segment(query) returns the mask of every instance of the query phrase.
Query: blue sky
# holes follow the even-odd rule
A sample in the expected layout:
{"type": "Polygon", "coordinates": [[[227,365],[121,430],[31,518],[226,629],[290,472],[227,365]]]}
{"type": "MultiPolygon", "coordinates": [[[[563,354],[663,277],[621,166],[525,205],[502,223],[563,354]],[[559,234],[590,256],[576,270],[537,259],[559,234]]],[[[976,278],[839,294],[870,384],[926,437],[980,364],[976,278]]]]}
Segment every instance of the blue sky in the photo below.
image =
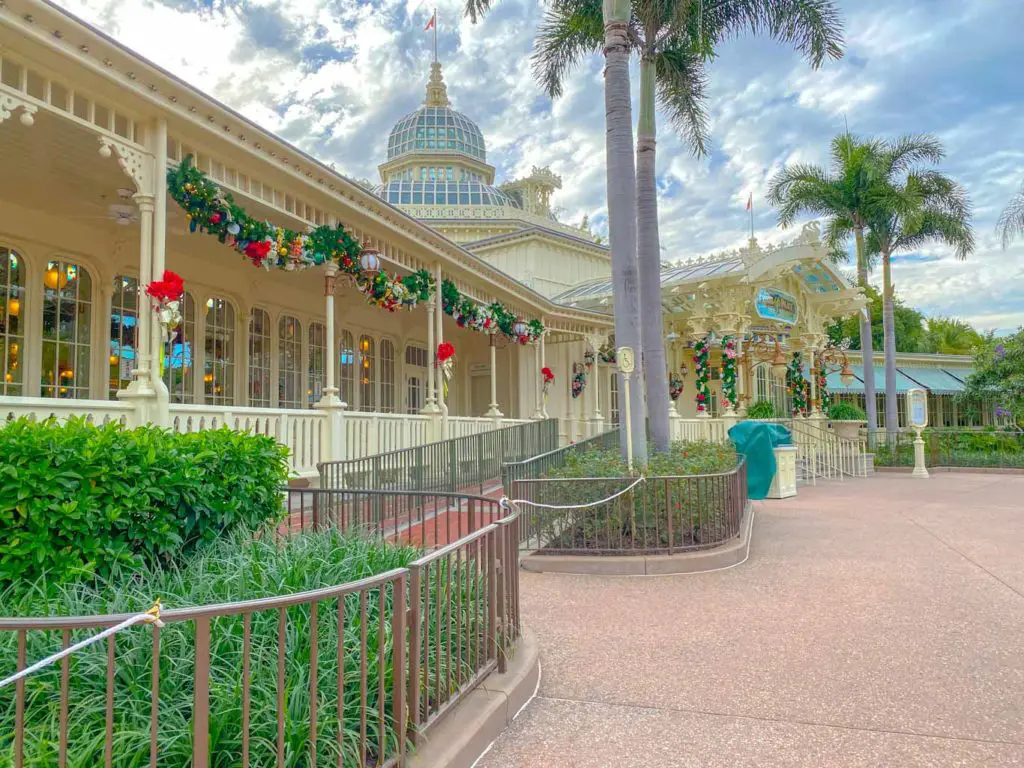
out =
{"type": "MultiPolygon", "coordinates": [[[[902,257],[893,267],[897,292],[927,313],[965,317],[980,328],[1009,329],[1024,324],[1024,241],[1003,252],[993,229],[999,212],[1024,181],[1024,52],[1018,40],[1024,21],[1022,0],[838,0],[846,25],[846,57],[815,72],[783,45],[747,36],[728,42],[712,65],[708,104],[712,120],[713,152],[697,161],[662,120],[657,147],[663,258],[675,260],[741,245],[747,236],[746,198],[753,195],[757,238],[764,242],[787,238],[763,200],[768,180],[785,162],[826,162],[829,140],[848,123],[852,132],[890,137],[909,132],[932,132],[944,141],[948,156],[942,168],[966,185],[974,203],[978,251],[962,264],[940,246],[902,257]]],[[[433,37],[422,30],[435,3],[338,0],[61,0],[60,4],[171,71],[349,175],[374,179],[391,125],[422,101],[433,37]]],[[[453,105],[480,124],[500,180],[529,172],[532,165],[550,165],[564,180],[554,202],[565,221],[578,222],[585,213],[600,226],[606,221],[601,62],[597,56],[573,74],[562,98],[553,104],[532,81],[528,58],[544,6],[536,0],[499,0],[484,21],[474,26],[462,18],[460,2],[439,1],[439,52],[453,105]]]]}

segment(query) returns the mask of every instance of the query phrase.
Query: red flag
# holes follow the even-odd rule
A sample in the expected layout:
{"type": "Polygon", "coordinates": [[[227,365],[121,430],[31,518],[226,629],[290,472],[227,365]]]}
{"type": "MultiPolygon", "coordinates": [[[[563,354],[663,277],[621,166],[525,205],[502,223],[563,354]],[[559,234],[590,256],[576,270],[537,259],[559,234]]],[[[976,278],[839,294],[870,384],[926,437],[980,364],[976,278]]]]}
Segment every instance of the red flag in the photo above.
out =
{"type": "Polygon", "coordinates": [[[751,193],[746,204],[745,210],[747,211],[751,211],[752,209],[752,193],[751,193]]]}
{"type": "Polygon", "coordinates": [[[436,21],[436,10],[425,27],[424,31],[428,31],[435,27],[436,21]]]}

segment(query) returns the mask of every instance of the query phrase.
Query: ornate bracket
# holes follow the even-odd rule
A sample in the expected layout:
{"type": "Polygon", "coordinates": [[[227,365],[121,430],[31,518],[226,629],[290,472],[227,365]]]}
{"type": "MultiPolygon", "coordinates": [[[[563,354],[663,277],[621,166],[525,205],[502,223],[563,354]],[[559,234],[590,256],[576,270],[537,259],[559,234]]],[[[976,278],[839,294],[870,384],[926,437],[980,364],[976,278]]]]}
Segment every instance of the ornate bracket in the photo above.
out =
{"type": "Polygon", "coordinates": [[[153,194],[153,170],[154,158],[149,154],[139,150],[122,141],[102,135],[99,139],[100,145],[99,153],[103,158],[108,158],[115,154],[122,170],[134,183],[137,189],[141,193],[153,194]]]}
{"type": "Polygon", "coordinates": [[[27,127],[31,127],[34,123],[34,114],[39,110],[35,105],[7,91],[0,91],[0,123],[11,117],[14,111],[20,108],[22,111],[19,119],[22,124],[27,127]]]}

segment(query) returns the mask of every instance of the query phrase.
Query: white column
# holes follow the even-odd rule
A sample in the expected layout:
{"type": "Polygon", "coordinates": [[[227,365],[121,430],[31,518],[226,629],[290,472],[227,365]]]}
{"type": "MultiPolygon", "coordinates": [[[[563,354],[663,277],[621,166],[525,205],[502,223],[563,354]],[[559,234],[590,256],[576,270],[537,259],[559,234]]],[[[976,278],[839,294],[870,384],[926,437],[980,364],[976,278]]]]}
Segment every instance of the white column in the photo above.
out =
{"type": "MultiPolygon", "coordinates": [[[[167,191],[165,181],[167,165],[167,126],[166,119],[157,119],[152,151],[154,155],[154,168],[155,202],[153,226],[152,274],[154,279],[162,279],[166,266],[167,191]]],[[[169,394],[160,374],[160,362],[164,346],[163,329],[155,319],[151,324],[152,384],[158,400],[151,421],[159,426],[166,426],[170,424],[169,407],[169,394]]]]}
{"type": "Polygon", "coordinates": [[[495,419],[500,419],[503,415],[498,406],[497,397],[496,344],[497,338],[493,332],[489,336],[490,371],[490,405],[486,415],[495,419]]]}
{"type": "MultiPolygon", "coordinates": [[[[441,441],[449,438],[448,407],[445,401],[443,371],[440,365],[435,365],[435,374],[437,378],[436,393],[441,415],[441,441]]],[[[441,266],[438,262],[435,267],[435,278],[437,302],[435,313],[436,346],[433,351],[436,359],[436,348],[444,342],[443,329],[443,309],[440,298],[442,285],[442,277],[441,266]]]]}
{"type": "Polygon", "coordinates": [[[544,418],[541,402],[542,398],[542,384],[540,371],[542,367],[541,358],[541,344],[539,340],[534,346],[534,370],[535,408],[531,418],[540,420],[544,418]]]}
{"type": "Polygon", "coordinates": [[[144,287],[152,281],[152,260],[154,199],[152,194],[138,193],[134,198],[139,208],[140,220],[139,272],[140,300],[136,352],[136,367],[132,372],[132,381],[126,389],[117,393],[118,399],[130,403],[134,408],[132,426],[138,426],[149,423],[154,417],[159,418],[154,412],[156,395],[152,379],[154,356],[151,348],[152,340],[152,326],[156,325],[148,297],[143,298],[144,287]]]}
{"type": "MultiPolygon", "coordinates": [[[[678,375],[678,340],[673,340],[666,345],[666,353],[669,378],[673,375],[678,375]]],[[[678,401],[673,401],[670,396],[669,403],[669,418],[670,422],[677,420],[681,418],[677,405],[678,401]]],[[[677,439],[677,427],[670,426],[670,435],[673,440],[677,439]]]]}
{"type": "Polygon", "coordinates": [[[424,414],[439,414],[435,389],[436,380],[433,368],[437,348],[434,337],[436,321],[435,316],[437,309],[437,299],[440,289],[439,284],[436,290],[427,303],[428,318],[427,333],[428,359],[427,391],[424,406],[420,412],[424,414]]]}
{"type": "Polygon", "coordinates": [[[326,426],[321,444],[321,457],[323,461],[341,460],[346,458],[344,435],[344,411],[347,406],[338,396],[335,373],[335,362],[338,356],[338,352],[335,346],[335,316],[334,293],[336,277],[338,270],[336,263],[328,261],[324,266],[325,281],[324,285],[325,307],[325,344],[327,352],[325,362],[325,387],[320,400],[314,407],[326,412],[326,426]]]}
{"type": "Polygon", "coordinates": [[[592,409],[591,418],[593,422],[598,425],[596,429],[595,434],[600,432],[600,424],[603,423],[603,417],[601,409],[600,390],[599,386],[601,379],[600,362],[595,349],[595,356],[591,374],[592,402],[592,409]]]}
{"type": "Polygon", "coordinates": [[[736,388],[738,405],[737,408],[738,415],[745,416],[746,412],[746,407],[744,398],[745,390],[745,371],[746,367],[743,350],[743,333],[737,335],[736,346],[736,388]]]}
{"type": "MultiPolygon", "coordinates": [[[[538,381],[541,377],[540,372],[546,365],[546,351],[545,340],[547,333],[546,329],[545,331],[541,333],[539,345],[540,363],[540,367],[538,371],[538,381]]],[[[542,394],[540,403],[541,417],[544,418],[549,418],[546,406],[546,395],[542,394]]]]}

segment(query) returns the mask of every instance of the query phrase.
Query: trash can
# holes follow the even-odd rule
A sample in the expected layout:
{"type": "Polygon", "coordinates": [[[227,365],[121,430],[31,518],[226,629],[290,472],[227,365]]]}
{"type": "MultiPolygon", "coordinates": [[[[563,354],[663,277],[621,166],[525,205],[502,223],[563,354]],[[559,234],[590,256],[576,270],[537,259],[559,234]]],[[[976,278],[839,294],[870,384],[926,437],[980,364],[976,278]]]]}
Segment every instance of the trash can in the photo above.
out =
{"type": "MultiPolygon", "coordinates": [[[[780,469],[776,454],[776,448],[783,448],[787,454],[791,451],[795,453],[791,432],[785,425],[753,421],[743,421],[733,426],[727,433],[739,453],[745,456],[747,465],[748,498],[756,500],[772,497],[777,498],[795,495],[795,457],[786,456],[783,460],[787,465],[792,465],[793,483],[783,482],[775,482],[780,469]]],[[[783,474],[788,477],[791,473],[789,466],[785,466],[783,474]]],[[[786,480],[780,476],[779,480],[786,480]]]]}

